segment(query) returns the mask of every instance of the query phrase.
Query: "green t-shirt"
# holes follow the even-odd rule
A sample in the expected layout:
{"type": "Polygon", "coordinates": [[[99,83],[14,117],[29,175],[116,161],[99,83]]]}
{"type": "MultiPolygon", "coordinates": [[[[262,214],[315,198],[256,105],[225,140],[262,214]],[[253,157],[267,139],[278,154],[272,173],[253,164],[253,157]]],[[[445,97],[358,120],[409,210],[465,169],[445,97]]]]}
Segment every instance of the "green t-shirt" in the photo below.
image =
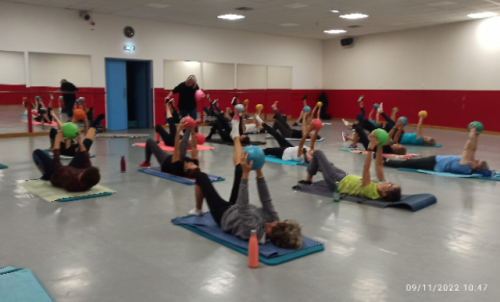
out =
{"type": "Polygon", "coordinates": [[[339,183],[339,188],[340,192],[345,194],[363,197],[371,199],[378,199],[381,197],[377,191],[377,186],[378,184],[372,181],[370,184],[364,187],[362,185],[362,177],[354,175],[349,175],[342,179],[339,183]]]}

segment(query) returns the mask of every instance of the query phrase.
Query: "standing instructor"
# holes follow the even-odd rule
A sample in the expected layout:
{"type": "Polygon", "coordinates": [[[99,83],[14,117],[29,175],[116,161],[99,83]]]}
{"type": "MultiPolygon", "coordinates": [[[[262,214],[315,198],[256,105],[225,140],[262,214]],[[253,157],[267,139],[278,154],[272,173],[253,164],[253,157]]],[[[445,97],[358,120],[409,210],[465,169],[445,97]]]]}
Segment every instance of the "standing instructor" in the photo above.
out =
{"type": "Polygon", "coordinates": [[[179,93],[179,100],[178,104],[179,112],[182,118],[188,116],[192,117],[195,121],[197,118],[197,105],[195,97],[196,90],[200,89],[197,83],[196,77],[194,75],[190,75],[185,82],[183,82],[178,85],[171,91],[167,97],[169,99],[175,94],[179,93]]]}
{"type": "Polygon", "coordinates": [[[76,101],[76,97],[75,92],[79,90],[78,89],[75,85],[69,82],[65,79],[62,79],[60,83],[61,83],[61,85],[59,91],[54,92],[57,93],[62,93],[63,98],[64,102],[64,107],[62,111],[62,113],[66,113],[68,117],[68,122],[72,121],[73,113],[73,108],[76,101]]]}

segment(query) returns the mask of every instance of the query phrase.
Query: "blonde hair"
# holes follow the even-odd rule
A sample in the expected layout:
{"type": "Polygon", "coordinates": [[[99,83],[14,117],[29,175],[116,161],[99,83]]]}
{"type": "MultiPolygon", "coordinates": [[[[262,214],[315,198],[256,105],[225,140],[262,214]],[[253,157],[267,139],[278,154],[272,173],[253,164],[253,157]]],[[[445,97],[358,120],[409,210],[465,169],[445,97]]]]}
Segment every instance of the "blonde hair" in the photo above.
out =
{"type": "Polygon", "coordinates": [[[299,225],[296,221],[290,220],[286,220],[288,221],[279,222],[276,226],[272,228],[270,241],[276,246],[281,248],[290,249],[301,249],[303,241],[301,233],[301,229],[299,225]]]}

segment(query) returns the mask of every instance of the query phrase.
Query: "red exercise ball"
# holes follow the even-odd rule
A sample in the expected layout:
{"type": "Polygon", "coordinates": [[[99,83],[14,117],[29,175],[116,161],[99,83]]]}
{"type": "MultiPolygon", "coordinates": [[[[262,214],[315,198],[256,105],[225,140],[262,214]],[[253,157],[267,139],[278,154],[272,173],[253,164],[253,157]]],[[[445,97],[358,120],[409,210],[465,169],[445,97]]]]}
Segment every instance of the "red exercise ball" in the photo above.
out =
{"type": "Polygon", "coordinates": [[[189,116],[185,116],[181,121],[183,124],[184,122],[184,127],[185,129],[189,129],[193,128],[197,126],[197,124],[195,120],[189,116]]]}
{"type": "Polygon", "coordinates": [[[317,131],[319,131],[322,127],[323,125],[321,120],[317,119],[313,119],[311,123],[313,124],[313,129],[317,131]]]}
{"type": "Polygon", "coordinates": [[[200,133],[196,133],[197,143],[199,145],[203,145],[205,143],[206,139],[204,135],[200,133]]]}
{"type": "Polygon", "coordinates": [[[200,89],[196,90],[195,95],[195,97],[196,101],[200,101],[204,95],[204,94],[203,90],[200,89]]]}
{"type": "Polygon", "coordinates": [[[73,113],[75,118],[78,120],[81,120],[85,119],[86,115],[84,111],[82,110],[84,109],[75,109],[73,113]]]}
{"type": "Polygon", "coordinates": [[[39,114],[36,110],[32,110],[31,113],[33,117],[38,117],[39,115],[39,114]]]}

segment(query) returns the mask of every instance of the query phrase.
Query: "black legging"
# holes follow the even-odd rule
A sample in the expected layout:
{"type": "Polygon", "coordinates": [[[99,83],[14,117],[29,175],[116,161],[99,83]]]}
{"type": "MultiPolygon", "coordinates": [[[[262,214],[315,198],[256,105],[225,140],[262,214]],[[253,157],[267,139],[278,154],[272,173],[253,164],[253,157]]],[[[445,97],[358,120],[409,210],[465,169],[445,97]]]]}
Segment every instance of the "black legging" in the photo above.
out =
{"type": "MultiPolygon", "coordinates": [[[[77,147],[78,149],[78,144],[71,142],[71,146],[68,148],[66,148],[66,142],[64,141],[63,140],[60,144],[60,154],[66,156],[71,156],[71,157],[75,156],[76,152],[77,147]]],[[[58,132],[59,131],[55,128],[51,128],[49,135],[51,141],[51,145],[55,139],[56,136],[58,132]]]]}
{"type": "Polygon", "coordinates": [[[166,146],[175,147],[175,141],[176,131],[177,129],[175,123],[175,119],[172,117],[167,119],[167,123],[169,124],[170,133],[167,132],[161,125],[157,125],[155,129],[156,131],[161,137],[163,141],[166,146]]]}
{"type": "Polygon", "coordinates": [[[436,164],[436,156],[431,156],[429,157],[420,158],[414,159],[410,159],[402,161],[391,160],[384,163],[385,166],[396,168],[404,168],[424,170],[434,171],[434,168],[436,164]]]}
{"type": "MultiPolygon", "coordinates": [[[[207,138],[210,139],[215,132],[218,131],[218,132],[221,137],[223,141],[232,143],[233,141],[230,134],[231,133],[231,129],[223,113],[219,113],[216,117],[217,119],[214,123],[207,138]]],[[[240,119],[239,126],[239,134],[241,135],[243,134],[242,125],[242,119],[240,119]]]]}
{"type": "Polygon", "coordinates": [[[52,108],[49,107],[47,110],[44,108],[39,108],[38,111],[38,116],[34,118],[35,121],[40,122],[44,119],[43,115],[46,114],[47,114],[48,121],[45,119],[44,123],[45,122],[49,124],[52,123],[53,119],[52,114],[51,116],[52,108]]]}
{"type": "Polygon", "coordinates": [[[203,107],[204,112],[209,116],[216,116],[220,111],[220,110],[217,105],[213,105],[213,103],[211,103],[209,108],[205,107],[203,107]]]}
{"type": "Polygon", "coordinates": [[[238,196],[240,183],[242,176],[242,169],[239,163],[235,168],[234,179],[231,194],[229,201],[222,199],[214,187],[208,176],[204,173],[200,173],[196,179],[196,183],[201,189],[205,198],[213,218],[216,223],[220,226],[221,224],[221,219],[225,211],[235,204],[238,196]]]}
{"type": "MultiPolygon", "coordinates": [[[[37,148],[33,153],[33,158],[36,165],[41,167],[44,173],[42,179],[46,180],[50,180],[54,171],[54,160],[48,155],[43,151],[37,148]]],[[[84,169],[83,163],[82,152],[77,152],[71,161],[67,166],[73,167],[79,169],[84,169]]],[[[89,139],[84,139],[83,144],[88,152],[92,145],[93,141],[89,139]]]]}
{"type": "MultiPolygon", "coordinates": [[[[179,113],[178,112],[173,104],[173,102],[171,107],[172,109],[172,116],[171,118],[173,119],[174,125],[180,123],[179,113]]],[[[167,117],[165,120],[165,123],[170,125],[170,124],[167,117]]]]}
{"type": "Polygon", "coordinates": [[[273,125],[272,129],[277,130],[281,133],[282,136],[286,138],[290,138],[292,134],[292,128],[288,125],[286,121],[282,116],[279,110],[274,110],[275,114],[274,119],[275,117],[275,121],[273,125]]]}
{"type": "Polygon", "coordinates": [[[263,123],[262,126],[266,131],[274,137],[280,146],[279,148],[267,148],[263,150],[265,154],[266,155],[270,155],[274,156],[278,158],[282,158],[284,152],[287,148],[292,147],[294,146],[288,141],[274,129],[265,123],[263,123]]]}

